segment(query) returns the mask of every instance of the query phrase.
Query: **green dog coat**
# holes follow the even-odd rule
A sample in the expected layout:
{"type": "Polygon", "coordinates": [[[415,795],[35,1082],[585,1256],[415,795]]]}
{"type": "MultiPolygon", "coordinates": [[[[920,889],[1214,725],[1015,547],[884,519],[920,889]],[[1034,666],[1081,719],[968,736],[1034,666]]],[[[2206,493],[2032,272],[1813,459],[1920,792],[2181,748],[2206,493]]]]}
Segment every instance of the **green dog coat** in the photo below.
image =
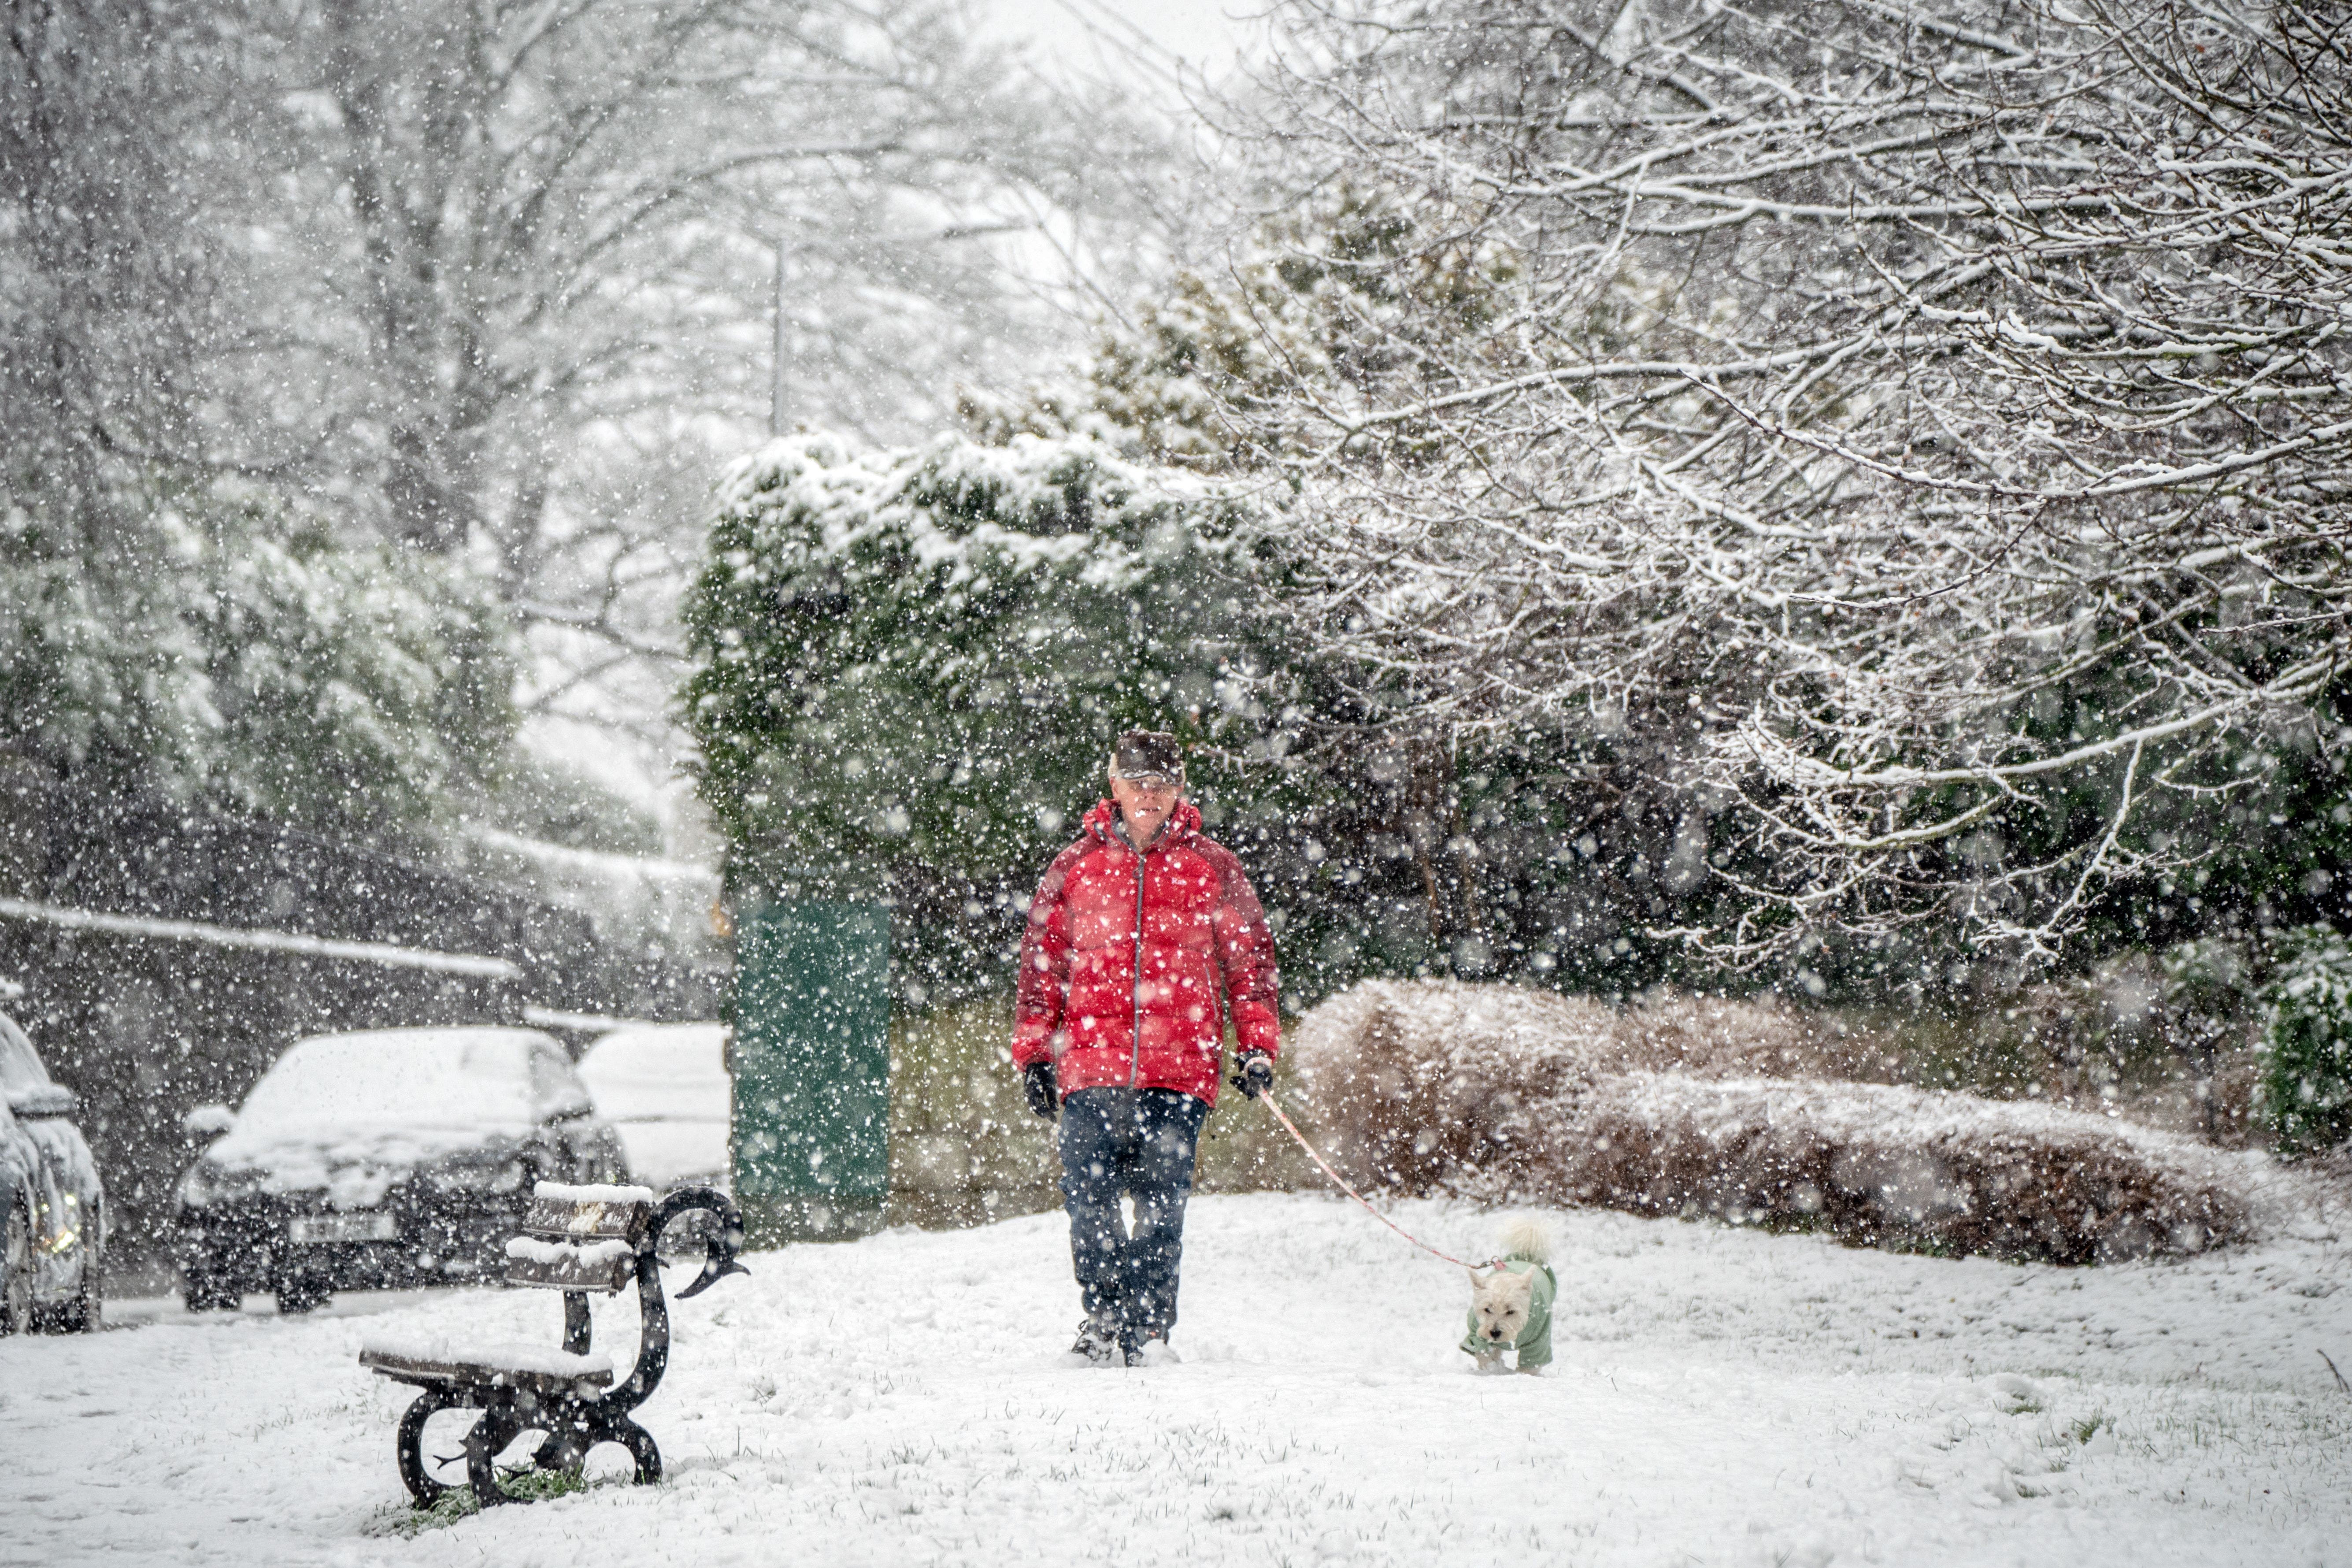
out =
{"type": "MultiPolygon", "coordinates": [[[[1517,1352],[1517,1364],[1521,1369],[1547,1366],[1551,1359],[1551,1311],[1557,1290],[1556,1276],[1549,1265],[1528,1258],[1516,1258],[1504,1260],[1499,1266],[1515,1274],[1532,1274],[1528,1318],[1515,1342],[1517,1352]]],[[[1495,1349],[1478,1337],[1475,1308],[1468,1317],[1469,1327],[1460,1348],[1476,1357],[1496,1354],[1495,1349]]]]}

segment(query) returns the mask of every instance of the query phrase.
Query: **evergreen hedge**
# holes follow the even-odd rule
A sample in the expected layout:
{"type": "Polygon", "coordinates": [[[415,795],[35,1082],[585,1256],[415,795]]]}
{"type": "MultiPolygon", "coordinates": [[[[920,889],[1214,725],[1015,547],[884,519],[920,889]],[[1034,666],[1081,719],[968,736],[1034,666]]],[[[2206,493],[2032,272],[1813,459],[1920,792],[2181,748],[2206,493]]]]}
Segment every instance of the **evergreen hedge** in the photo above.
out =
{"type": "Polygon", "coordinates": [[[1174,729],[1193,754],[1192,793],[1215,832],[1279,816],[1289,722],[1258,679],[1286,662],[1263,606],[1279,566],[1267,537],[1229,497],[1129,463],[1098,441],[1020,437],[998,447],[949,437],[915,448],[861,452],[816,434],[778,442],[739,470],[729,486],[685,616],[697,664],[685,690],[685,720],[699,744],[702,790],[730,845],[730,887],[740,903],[781,894],[882,897],[922,934],[901,946],[901,988],[911,1001],[990,989],[1006,973],[1029,892],[1101,792],[1108,740],[1128,727],[1174,729]]]}
{"type": "Polygon", "coordinates": [[[2352,948],[2332,926],[2310,925],[2285,933],[2279,945],[2280,959],[2272,976],[2262,1096],[2263,1112],[2283,1152],[2291,1155],[2325,1151],[2352,1137],[2352,948]]]}

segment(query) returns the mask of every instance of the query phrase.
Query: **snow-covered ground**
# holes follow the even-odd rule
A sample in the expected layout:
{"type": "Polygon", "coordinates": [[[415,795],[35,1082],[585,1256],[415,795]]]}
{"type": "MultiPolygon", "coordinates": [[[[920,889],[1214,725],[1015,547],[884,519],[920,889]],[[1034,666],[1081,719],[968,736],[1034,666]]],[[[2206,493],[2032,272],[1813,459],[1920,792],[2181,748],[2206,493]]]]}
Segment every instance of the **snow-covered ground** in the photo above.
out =
{"type": "MultiPolygon", "coordinates": [[[[2315,1220],[2296,1237],[2185,1262],[2070,1271],[1850,1251],[1822,1240],[1589,1212],[1556,1215],[1562,1286],[1549,1374],[1477,1378],[1457,1352],[1465,1285],[1343,1204],[1308,1195],[1196,1199],[1189,1232],[1180,1366],[1130,1371],[1073,1367],[1060,1355],[1076,1316],[1059,1215],[751,1256],[752,1273],[678,1306],[671,1374],[640,1415],[662,1443],[671,1475],[656,1489],[614,1484],[404,1537],[391,1431],[406,1394],[354,1364],[362,1338],[394,1332],[557,1339],[558,1302],[534,1291],[352,1296],[308,1321],[126,1305],[102,1337],[0,1341],[0,1563],[718,1564],[1440,1563],[2304,1564],[2352,1562],[2352,1404],[2319,1355],[2352,1368],[2347,1245],[2315,1220]]],[[[1465,1256],[1481,1251],[1494,1216],[1435,1203],[1399,1205],[1402,1223],[1465,1256]]],[[[627,1319],[599,1309],[599,1345],[627,1319]]]]}

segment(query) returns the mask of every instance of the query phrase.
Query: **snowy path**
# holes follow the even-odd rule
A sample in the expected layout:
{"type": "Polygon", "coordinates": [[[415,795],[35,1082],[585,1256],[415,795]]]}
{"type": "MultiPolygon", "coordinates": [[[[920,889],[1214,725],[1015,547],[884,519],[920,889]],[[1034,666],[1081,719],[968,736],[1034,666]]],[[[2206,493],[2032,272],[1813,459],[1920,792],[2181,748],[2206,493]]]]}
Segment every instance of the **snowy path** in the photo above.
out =
{"type": "MultiPolygon", "coordinates": [[[[751,1257],[753,1272],[682,1306],[670,1378],[643,1413],[672,1470],[661,1488],[613,1487],[400,1537],[390,1434],[404,1396],[352,1363],[360,1339],[390,1329],[555,1339],[556,1301],[523,1291],[348,1299],[338,1316],[154,1318],[94,1340],[0,1341],[0,1563],[703,1564],[1441,1563],[1484,1560],[1572,1563],[2352,1563],[2352,1408],[2316,1352],[2352,1369],[2352,1300],[2340,1242],[2298,1239],[2188,1264],[2069,1271],[1855,1253],[1816,1240],[1588,1213],[1555,1215],[1563,1265],[1557,1365],[1547,1378],[1474,1378],[1453,1348],[1466,1292],[1454,1277],[1335,1202],[1273,1195],[1197,1200],[1188,1245],[1181,1366],[1134,1372],[1070,1368],[1057,1354],[1076,1317],[1058,1216],[751,1257]]],[[[1405,1205],[1406,1223],[1465,1252],[1484,1244],[1492,1222],[1475,1209],[1405,1205]]]]}

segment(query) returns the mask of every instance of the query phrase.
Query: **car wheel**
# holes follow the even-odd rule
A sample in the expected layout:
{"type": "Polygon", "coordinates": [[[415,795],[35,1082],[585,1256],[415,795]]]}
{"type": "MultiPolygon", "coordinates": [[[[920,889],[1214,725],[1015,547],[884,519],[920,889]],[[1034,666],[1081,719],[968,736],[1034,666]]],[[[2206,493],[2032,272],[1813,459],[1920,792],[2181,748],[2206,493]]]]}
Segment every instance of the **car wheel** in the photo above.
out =
{"type": "Polygon", "coordinates": [[[218,1310],[234,1310],[241,1304],[241,1295],[210,1272],[184,1268],[182,1271],[182,1296],[186,1310],[193,1312],[218,1310]]]}
{"type": "Polygon", "coordinates": [[[307,1313],[324,1304],[330,1296],[325,1281],[310,1276],[295,1276],[279,1280],[275,1289],[275,1300],[280,1315],[299,1315],[307,1313]]]}
{"type": "Polygon", "coordinates": [[[242,1292],[235,1282],[236,1275],[232,1262],[208,1251],[191,1248],[182,1251],[180,1268],[182,1296],[187,1310],[195,1312],[216,1310],[235,1310],[242,1305],[242,1292]]]}
{"type": "Polygon", "coordinates": [[[5,1254],[0,1254],[0,1334],[16,1334],[29,1331],[33,1315],[34,1263],[31,1223],[21,1203],[11,1205],[7,1217],[5,1239],[5,1254]]]}
{"type": "Polygon", "coordinates": [[[73,1300],[58,1316],[58,1326],[60,1331],[71,1333],[96,1333],[103,1329],[102,1297],[103,1255],[97,1247],[86,1250],[82,1277],[73,1300]]]}

